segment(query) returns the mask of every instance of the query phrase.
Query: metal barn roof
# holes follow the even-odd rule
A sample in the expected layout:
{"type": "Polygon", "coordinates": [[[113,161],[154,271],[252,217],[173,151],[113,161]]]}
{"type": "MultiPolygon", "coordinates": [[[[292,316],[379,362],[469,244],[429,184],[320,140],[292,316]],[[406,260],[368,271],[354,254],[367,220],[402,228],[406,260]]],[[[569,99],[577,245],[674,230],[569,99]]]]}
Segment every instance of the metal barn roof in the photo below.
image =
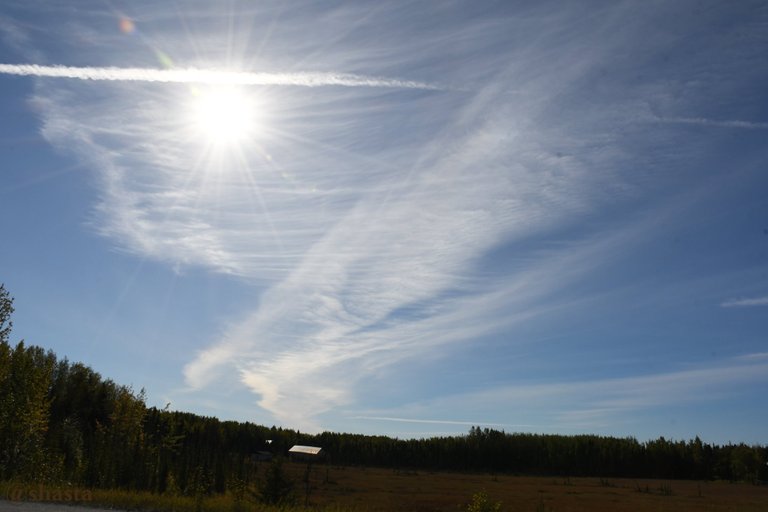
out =
{"type": "Polygon", "coordinates": [[[289,453],[301,454],[308,455],[318,455],[322,451],[322,447],[304,446],[300,445],[296,445],[289,449],[289,453]]]}

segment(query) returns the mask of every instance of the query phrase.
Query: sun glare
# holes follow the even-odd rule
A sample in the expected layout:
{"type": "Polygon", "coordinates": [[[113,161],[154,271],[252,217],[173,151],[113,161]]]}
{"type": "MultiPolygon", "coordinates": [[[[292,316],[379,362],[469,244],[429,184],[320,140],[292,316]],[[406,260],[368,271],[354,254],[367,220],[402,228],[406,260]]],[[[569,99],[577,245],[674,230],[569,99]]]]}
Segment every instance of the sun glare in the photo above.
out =
{"type": "Polygon", "coordinates": [[[219,87],[203,90],[194,90],[190,109],[191,121],[194,132],[210,145],[219,146],[229,146],[242,144],[255,135],[258,114],[253,96],[241,88],[233,87],[219,87]]]}

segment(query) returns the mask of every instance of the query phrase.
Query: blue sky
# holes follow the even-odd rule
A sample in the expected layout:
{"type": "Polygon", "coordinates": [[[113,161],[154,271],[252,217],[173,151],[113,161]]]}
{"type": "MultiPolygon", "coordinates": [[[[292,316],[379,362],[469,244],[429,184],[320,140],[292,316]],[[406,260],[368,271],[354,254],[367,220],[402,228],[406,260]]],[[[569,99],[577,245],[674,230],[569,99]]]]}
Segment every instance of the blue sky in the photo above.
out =
{"type": "Polygon", "coordinates": [[[471,424],[528,432],[681,438],[767,443],[764,392],[768,379],[768,99],[768,9],[763,2],[69,2],[66,6],[35,0],[5,0],[0,8],[0,279],[17,299],[14,335],[86,364],[118,382],[147,388],[148,404],[306,431],[335,430],[409,437],[465,433],[471,424]]]}

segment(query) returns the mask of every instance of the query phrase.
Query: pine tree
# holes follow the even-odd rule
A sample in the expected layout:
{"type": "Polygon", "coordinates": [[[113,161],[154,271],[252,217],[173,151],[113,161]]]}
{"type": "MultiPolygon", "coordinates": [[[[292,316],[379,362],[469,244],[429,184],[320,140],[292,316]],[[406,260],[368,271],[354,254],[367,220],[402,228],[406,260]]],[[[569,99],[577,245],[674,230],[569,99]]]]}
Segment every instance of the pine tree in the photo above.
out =
{"type": "Polygon", "coordinates": [[[3,283],[0,283],[0,344],[7,344],[9,335],[11,331],[12,325],[10,318],[14,311],[13,304],[13,299],[5,288],[3,283]]]}
{"type": "Polygon", "coordinates": [[[293,493],[293,482],[286,476],[282,467],[282,461],[279,459],[275,459],[268,468],[265,473],[265,477],[260,488],[260,498],[263,503],[274,505],[290,505],[295,501],[295,497],[293,493]]]}

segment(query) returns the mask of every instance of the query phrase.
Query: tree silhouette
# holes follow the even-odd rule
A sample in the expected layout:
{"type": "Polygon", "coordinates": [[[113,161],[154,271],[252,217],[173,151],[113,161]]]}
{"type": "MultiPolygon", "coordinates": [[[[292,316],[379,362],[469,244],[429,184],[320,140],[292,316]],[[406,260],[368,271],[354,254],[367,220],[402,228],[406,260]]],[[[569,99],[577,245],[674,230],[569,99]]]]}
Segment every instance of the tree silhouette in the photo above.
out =
{"type": "Polygon", "coordinates": [[[13,299],[5,288],[3,283],[0,283],[0,343],[7,343],[12,327],[12,323],[10,318],[14,311],[13,304],[13,299]]]}

